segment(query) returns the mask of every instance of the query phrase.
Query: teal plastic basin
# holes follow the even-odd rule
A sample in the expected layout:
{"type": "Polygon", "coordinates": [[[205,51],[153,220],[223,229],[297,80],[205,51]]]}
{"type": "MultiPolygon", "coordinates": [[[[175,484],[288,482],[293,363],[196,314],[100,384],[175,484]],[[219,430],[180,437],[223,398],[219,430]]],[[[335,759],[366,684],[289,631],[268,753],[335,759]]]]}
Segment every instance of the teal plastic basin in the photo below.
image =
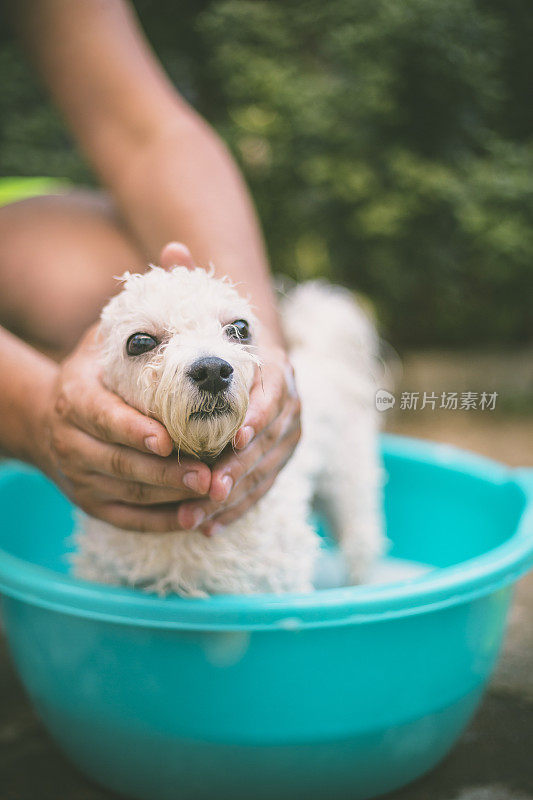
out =
{"type": "Polygon", "coordinates": [[[513,584],[533,564],[533,471],[513,469],[449,447],[385,436],[382,446],[387,473],[386,515],[393,556],[432,565],[434,569],[420,577],[395,584],[322,590],[310,595],[216,597],[205,600],[153,597],[134,590],[92,584],[69,577],[65,555],[72,526],[72,510],[68,501],[39,473],[19,464],[6,464],[0,471],[0,587],[5,625],[13,660],[33,704],[56,742],[90,778],[129,797],[145,800],[208,799],[369,798],[401,786],[435,766],[453,745],[477,706],[500,649],[513,584]]]}

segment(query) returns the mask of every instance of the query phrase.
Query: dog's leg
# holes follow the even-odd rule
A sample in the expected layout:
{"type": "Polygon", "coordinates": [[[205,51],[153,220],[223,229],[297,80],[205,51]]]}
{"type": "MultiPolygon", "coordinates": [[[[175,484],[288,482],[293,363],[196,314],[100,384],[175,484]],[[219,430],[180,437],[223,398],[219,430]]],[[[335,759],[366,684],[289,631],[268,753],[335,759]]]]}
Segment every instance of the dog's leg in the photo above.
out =
{"type": "Polygon", "coordinates": [[[344,291],[318,283],[303,284],[283,300],[283,316],[288,340],[291,344],[297,382],[302,398],[302,411],[306,456],[304,465],[312,478],[318,498],[322,502],[346,561],[351,581],[358,582],[364,580],[367,569],[383,549],[381,498],[381,471],[377,450],[377,413],[374,404],[377,336],[371,321],[357,303],[344,291]]]}
{"type": "Polygon", "coordinates": [[[318,497],[324,504],[326,513],[347,565],[350,580],[355,583],[364,582],[368,570],[383,551],[385,542],[381,506],[382,471],[376,451],[377,432],[371,414],[365,421],[363,412],[355,411],[358,416],[356,425],[347,417],[341,433],[336,432],[335,447],[330,447],[324,460],[317,488],[318,497]]]}

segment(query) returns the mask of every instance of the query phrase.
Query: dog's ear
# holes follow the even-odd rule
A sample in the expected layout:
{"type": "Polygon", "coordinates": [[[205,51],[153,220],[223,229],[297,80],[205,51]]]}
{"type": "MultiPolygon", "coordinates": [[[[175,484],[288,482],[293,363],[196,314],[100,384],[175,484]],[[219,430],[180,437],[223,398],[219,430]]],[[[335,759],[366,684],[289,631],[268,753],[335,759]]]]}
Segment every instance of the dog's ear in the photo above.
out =
{"type": "Polygon", "coordinates": [[[190,270],[195,269],[195,264],[191,252],[185,244],[178,242],[170,242],[163,247],[160,256],[159,263],[162,268],[168,270],[176,266],[184,266],[190,270]]]}

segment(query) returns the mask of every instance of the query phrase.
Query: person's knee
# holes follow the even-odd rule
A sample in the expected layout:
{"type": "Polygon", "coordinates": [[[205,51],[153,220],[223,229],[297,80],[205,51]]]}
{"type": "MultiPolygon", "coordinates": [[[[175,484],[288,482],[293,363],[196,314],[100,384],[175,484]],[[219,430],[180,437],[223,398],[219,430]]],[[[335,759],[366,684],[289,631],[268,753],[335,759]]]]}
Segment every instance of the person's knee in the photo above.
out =
{"type": "Polygon", "coordinates": [[[20,316],[24,329],[19,332],[32,342],[60,355],[71,351],[86,329],[97,320],[101,309],[112,292],[114,287],[112,279],[104,280],[102,275],[92,280],[90,275],[86,280],[81,274],[76,283],[66,282],[63,286],[59,280],[54,291],[47,282],[41,287],[39,297],[35,297],[31,303],[31,319],[22,312],[20,316]]]}
{"type": "Polygon", "coordinates": [[[0,322],[21,336],[41,346],[61,352],[68,352],[91,323],[97,319],[100,309],[115,288],[114,276],[128,269],[142,269],[142,263],[140,255],[115,220],[111,208],[106,201],[88,194],[72,193],[65,197],[37,198],[0,209],[0,285],[2,289],[0,303],[0,322]]]}

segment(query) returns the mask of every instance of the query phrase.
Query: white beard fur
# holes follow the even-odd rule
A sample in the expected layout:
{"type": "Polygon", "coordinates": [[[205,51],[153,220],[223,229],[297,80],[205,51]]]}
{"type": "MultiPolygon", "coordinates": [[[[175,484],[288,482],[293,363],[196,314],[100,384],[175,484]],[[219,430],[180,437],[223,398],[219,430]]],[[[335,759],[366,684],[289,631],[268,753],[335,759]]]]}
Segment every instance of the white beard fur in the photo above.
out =
{"type": "MultiPolygon", "coordinates": [[[[384,548],[381,505],[382,472],[378,456],[375,399],[377,364],[377,336],[366,314],[347,291],[318,281],[297,286],[280,300],[280,312],[302,403],[302,439],[269,492],[243,516],[209,539],[199,532],[147,534],[124,531],[98,519],[82,515],[76,536],[77,550],[73,557],[75,575],[93,581],[134,586],[160,594],[175,593],[187,597],[204,597],[211,594],[235,594],[311,592],[321,540],[309,523],[312,503],[317,497],[334,531],[353,583],[361,583],[384,548]]],[[[117,357],[118,345],[132,330],[144,330],[168,300],[168,280],[189,284],[180,294],[187,308],[202,305],[197,290],[221,297],[216,310],[227,304],[229,317],[254,319],[249,306],[227,281],[220,281],[201,270],[188,271],[181,266],[168,273],[155,268],[144,276],[125,276],[127,289],[111,301],[102,314],[102,334],[104,338],[104,373],[107,386],[140,410],[162,419],[176,442],[178,437],[173,420],[153,407],[154,395],[139,376],[132,377],[127,357],[117,357]]],[[[240,382],[238,409],[213,450],[230,441],[246,414],[247,398],[257,360],[250,348],[221,344],[215,352],[231,361],[240,382]]]]}

